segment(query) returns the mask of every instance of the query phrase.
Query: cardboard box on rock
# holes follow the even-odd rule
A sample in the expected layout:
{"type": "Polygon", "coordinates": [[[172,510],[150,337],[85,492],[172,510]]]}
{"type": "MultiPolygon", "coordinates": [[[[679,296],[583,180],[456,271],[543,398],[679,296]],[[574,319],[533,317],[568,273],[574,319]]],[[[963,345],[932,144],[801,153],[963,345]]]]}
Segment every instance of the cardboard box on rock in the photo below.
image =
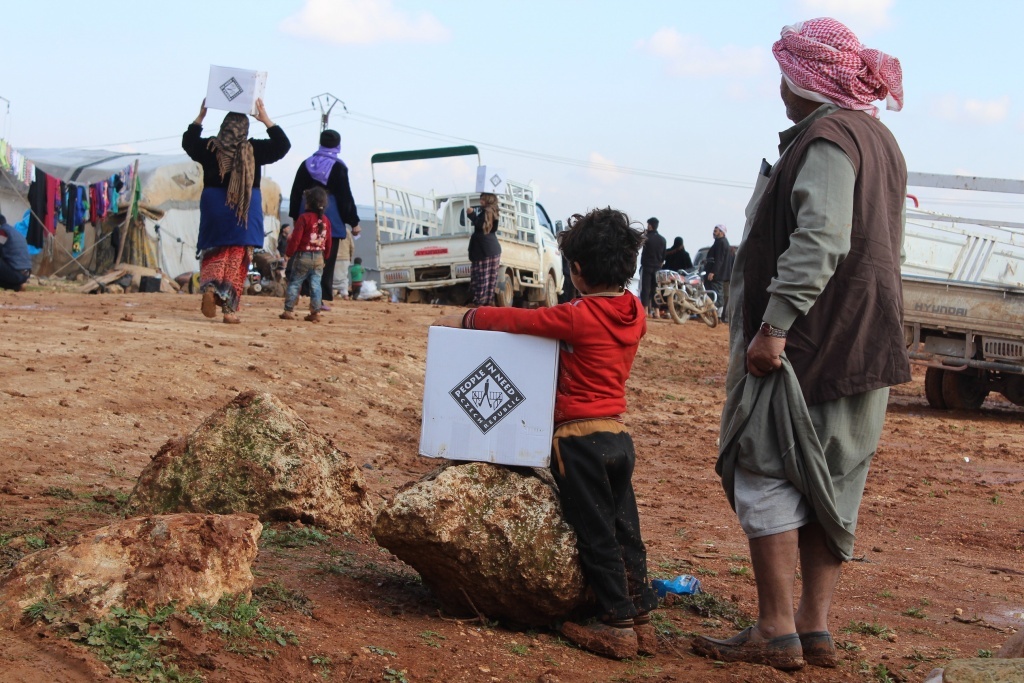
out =
{"type": "Polygon", "coordinates": [[[553,426],[553,415],[558,362],[558,342],[550,339],[497,332],[430,327],[428,338],[420,454],[429,457],[547,468],[549,463],[553,426]]]}

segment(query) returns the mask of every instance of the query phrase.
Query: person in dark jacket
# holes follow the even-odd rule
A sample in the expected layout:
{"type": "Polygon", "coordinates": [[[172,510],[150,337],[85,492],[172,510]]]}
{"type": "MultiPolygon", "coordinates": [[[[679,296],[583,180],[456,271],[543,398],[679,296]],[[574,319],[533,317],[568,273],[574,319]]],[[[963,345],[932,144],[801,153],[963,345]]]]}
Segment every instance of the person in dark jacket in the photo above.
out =
{"type": "MultiPolygon", "coordinates": [[[[322,281],[323,301],[333,301],[333,289],[334,273],[340,241],[347,236],[346,224],[351,227],[353,236],[360,233],[359,218],[350,186],[347,166],[338,156],[340,152],[340,133],[329,129],[321,132],[319,149],[302,163],[296,173],[290,195],[289,215],[295,221],[303,211],[302,198],[305,191],[315,186],[324,187],[328,193],[328,206],[325,214],[332,224],[332,246],[325,259],[322,281]]],[[[325,304],[321,310],[331,310],[325,304]]]]}
{"type": "Polygon", "coordinates": [[[737,248],[736,246],[730,246],[728,252],[724,273],[721,275],[720,279],[722,286],[722,300],[718,302],[721,312],[721,320],[726,323],[729,317],[728,312],[728,307],[730,292],[730,287],[731,279],[737,248]]]}
{"type": "Polygon", "coordinates": [[[656,275],[658,270],[662,269],[665,257],[666,247],[666,239],[658,233],[659,221],[656,217],[648,218],[647,225],[646,240],[644,244],[640,259],[641,280],[640,287],[641,300],[648,314],[657,317],[657,313],[653,307],[653,296],[657,286],[656,275]]]}
{"type": "Polygon", "coordinates": [[[726,226],[718,223],[713,230],[714,241],[708,252],[705,262],[705,282],[707,290],[716,292],[719,302],[722,298],[722,277],[725,275],[730,246],[726,236],[727,232],[726,226]]]}
{"type": "Polygon", "coordinates": [[[502,250],[497,235],[499,214],[497,196],[491,193],[481,193],[479,210],[470,207],[467,212],[474,229],[469,242],[469,258],[471,262],[471,284],[474,306],[488,306],[493,304],[502,250]]]}
{"type": "Polygon", "coordinates": [[[270,119],[262,101],[258,98],[256,119],[266,126],[269,139],[257,140],[248,138],[249,120],[245,114],[229,113],[225,116],[217,136],[212,138],[201,138],[202,126],[207,110],[204,99],[199,115],[182,136],[182,147],[188,156],[202,165],[204,174],[204,186],[200,201],[200,223],[197,249],[201,252],[200,288],[203,293],[201,309],[205,317],[215,317],[217,305],[221,306],[224,323],[235,324],[240,322],[237,313],[246,282],[254,248],[265,244],[261,189],[261,166],[281,160],[290,149],[290,142],[283,130],[270,119]]]}
{"type": "Polygon", "coordinates": [[[19,231],[8,224],[4,216],[0,214],[0,289],[6,289],[16,291],[21,291],[25,282],[29,279],[31,272],[31,260],[26,239],[19,231]]]}
{"type": "Polygon", "coordinates": [[[665,252],[665,257],[664,268],[676,271],[693,269],[693,264],[690,255],[685,249],[682,237],[676,237],[671,248],[665,252]]]}

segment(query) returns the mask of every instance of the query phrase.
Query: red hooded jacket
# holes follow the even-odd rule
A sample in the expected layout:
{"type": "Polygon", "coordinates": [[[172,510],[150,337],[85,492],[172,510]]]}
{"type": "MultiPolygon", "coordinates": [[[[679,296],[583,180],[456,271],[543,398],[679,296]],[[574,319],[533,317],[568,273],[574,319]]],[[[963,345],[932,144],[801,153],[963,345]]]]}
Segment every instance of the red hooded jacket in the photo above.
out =
{"type": "Polygon", "coordinates": [[[555,425],[574,420],[596,418],[619,418],[626,410],[625,386],[641,338],[646,332],[646,317],[642,305],[634,294],[627,292],[617,296],[588,296],[552,307],[529,310],[489,307],[469,310],[462,322],[465,328],[525,334],[561,340],[561,347],[554,415],[555,425]]]}

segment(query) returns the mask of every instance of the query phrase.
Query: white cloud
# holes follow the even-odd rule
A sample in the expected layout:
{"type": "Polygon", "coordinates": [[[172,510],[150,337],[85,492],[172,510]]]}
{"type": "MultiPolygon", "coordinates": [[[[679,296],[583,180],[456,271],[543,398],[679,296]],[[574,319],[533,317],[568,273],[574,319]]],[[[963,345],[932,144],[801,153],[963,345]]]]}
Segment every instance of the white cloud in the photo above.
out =
{"type": "Polygon", "coordinates": [[[609,167],[616,166],[615,162],[597,152],[590,152],[588,160],[592,166],[587,169],[587,175],[593,180],[606,185],[617,183],[622,176],[621,172],[609,167]]]}
{"type": "Polygon", "coordinates": [[[295,14],[284,19],[280,27],[284,32],[301,37],[311,37],[336,44],[363,45],[388,42],[434,43],[447,41],[451,35],[450,30],[431,14],[426,12],[414,14],[396,8],[391,0],[306,0],[305,5],[295,14]]]}
{"type": "Polygon", "coordinates": [[[931,112],[934,117],[950,122],[983,125],[989,125],[1003,122],[1008,118],[1010,111],[1010,96],[1005,96],[991,100],[983,100],[970,98],[964,99],[952,94],[948,94],[937,98],[931,103],[931,112]]]}
{"type": "Polygon", "coordinates": [[[888,28],[893,24],[890,15],[894,0],[798,0],[799,10],[807,15],[803,19],[809,19],[825,16],[832,17],[846,24],[860,37],[861,32],[868,33],[876,30],[888,28]]]}
{"type": "Polygon", "coordinates": [[[638,41],[637,47],[661,60],[667,73],[672,76],[681,77],[745,77],[760,74],[765,68],[769,53],[764,47],[743,48],[729,45],[721,48],[709,48],[699,36],[681,34],[675,28],[668,27],[657,30],[650,38],[638,41]]]}

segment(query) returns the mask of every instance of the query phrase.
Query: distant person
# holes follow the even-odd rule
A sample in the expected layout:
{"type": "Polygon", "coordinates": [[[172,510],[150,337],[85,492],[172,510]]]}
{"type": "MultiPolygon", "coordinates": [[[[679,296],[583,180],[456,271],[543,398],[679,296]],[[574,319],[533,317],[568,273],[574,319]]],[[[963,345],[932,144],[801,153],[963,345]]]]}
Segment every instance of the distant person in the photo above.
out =
{"type": "Polygon", "coordinates": [[[682,238],[677,236],[674,240],[672,247],[665,252],[664,268],[675,271],[688,270],[693,268],[693,264],[690,255],[684,247],[684,243],[682,238]]]}
{"type": "Polygon", "coordinates": [[[310,294],[310,312],[304,319],[310,322],[320,322],[320,311],[322,304],[322,294],[321,285],[323,277],[324,259],[331,241],[330,219],[325,215],[328,198],[324,188],[313,186],[304,193],[303,202],[304,210],[297,220],[287,246],[286,255],[293,264],[290,271],[283,311],[279,318],[286,320],[295,320],[294,311],[303,284],[308,283],[310,294]]]}
{"type": "Polygon", "coordinates": [[[332,285],[335,293],[339,295],[341,299],[346,300],[350,298],[350,268],[354,254],[354,239],[352,231],[348,231],[346,237],[341,240],[339,245],[333,283],[332,285]]]}
{"type": "MultiPolygon", "coordinates": [[[[360,233],[359,218],[350,186],[347,166],[339,157],[341,140],[338,131],[327,129],[320,134],[320,148],[302,163],[298,169],[291,189],[289,214],[294,220],[301,214],[303,193],[312,186],[324,187],[328,194],[328,204],[326,214],[332,225],[332,243],[325,257],[325,263],[321,287],[324,301],[333,301],[334,272],[341,240],[348,234],[346,223],[354,236],[360,233]]],[[[330,310],[330,306],[325,304],[322,310],[330,310]]]]}
{"type": "Polygon", "coordinates": [[[443,316],[434,325],[535,335],[560,340],[560,370],[556,391],[551,469],[566,520],[575,528],[583,572],[600,608],[600,620],[587,626],[566,621],[561,633],[579,646],[602,655],[622,659],[655,652],[658,640],[649,616],[659,603],[647,579],[646,549],[642,540],[632,480],[636,456],[633,442],[621,419],[626,409],[626,383],[640,340],[646,331],[645,311],[637,298],[625,288],[635,272],[638,251],[644,238],[623,213],[607,207],[569,218],[568,229],[557,235],[558,245],[570,262],[569,275],[582,297],[569,303],[529,310],[493,307],[474,308],[462,315],[443,316]]]}
{"type": "Polygon", "coordinates": [[[361,291],[365,273],[362,263],[361,257],[356,257],[349,269],[349,278],[351,282],[351,286],[350,295],[352,299],[357,299],[361,291]]]}
{"type": "Polygon", "coordinates": [[[217,136],[212,138],[201,138],[202,124],[207,112],[204,100],[199,114],[183,135],[182,146],[188,156],[202,165],[204,178],[200,204],[200,222],[197,248],[201,254],[200,289],[203,294],[201,308],[203,315],[212,319],[220,305],[225,323],[236,324],[240,322],[237,313],[246,285],[254,248],[262,246],[265,240],[260,186],[262,166],[278,161],[286,155],[291,145],[284,131],[269,118],[261,99],[256,99],[257,113],[255,118],[266,126],[269,139],[255,140],[248,138],[249,120],[245,114],[229,113],[225,116],[217,136]]]}
{"type": "Polygon", "coordinates": [[[468,208],[467,213],[474,229],[469,242],[469,258],[471,262],[471,272],[472,306],[488,306],[493,305],[502,250],[497,235],[499,216],[498,199],[495,194],[485,192],[480,195],[480,209],[468,208]]]}
{"type": "Polygon", "coordinates": [[[659,221],[656,217],[648,218],[646,238],[640,259],[641,280],[640,285],[640,298],[648,314],[657,318],[660,313],[653,308],[653,298],[657,285],[657,271],[662,269],[666,250],[666,239],[658,233],[659,221]]]}
{"type": "MultiPolygon", "coordinates": [[[[784,27],[772,50],[782,72],[779,95],[793,125],[779,134],[780,156],[773,166],[762,160],[732,276],[729,365],[716,471],[748,541],[758,599],[757,622],[729,639],[696,636],[691,645],[697,653],[721,662],[743,661],[794,671],[806,665],[833,668],[842,662],[829,629],[829,612],[843,564],[854,559],[855,533],[865,482],[884,425],[890,386],[909,382],[911,373],[904,334],[901,265],[907,173],[905,159],[891,131],[876,118],[875,100],[886,100],[897,112],[903,105],[902,71],[898,59],[862,45],[848,28],[832,18],[819,18],[784,27]],[[795,604],[798,566],[801,592],[795,604]]],[[[827,680],[825,675],[811,675],[804,680],[827,680]]]]}
{"type": "Polygon", "coordinates": [[[281,227],[278,238],[277,245],[278,254],[282,259],[286,258],[285,254],[286,254],[288,240],[292,231],[292,227],[290,223],[284,222],[281,227]]]}
{"type": "Polygon", "coordinates": [[[708,252],[704,264],[706,289],[716,292],[719,304],[722,298],[722,282],[721,278],[725,273],[730,246],[726,236],[727,232],[726,225],[718,224],[713,229],[714,241],[708,252]]]}
{"type": "Polygon", "coordinates": [[[18,230],[8,224],[4,216],[0,214],[0,288],[15,291],[22,291],[31,274],[31,260],[26,239],[18,230]]]}

